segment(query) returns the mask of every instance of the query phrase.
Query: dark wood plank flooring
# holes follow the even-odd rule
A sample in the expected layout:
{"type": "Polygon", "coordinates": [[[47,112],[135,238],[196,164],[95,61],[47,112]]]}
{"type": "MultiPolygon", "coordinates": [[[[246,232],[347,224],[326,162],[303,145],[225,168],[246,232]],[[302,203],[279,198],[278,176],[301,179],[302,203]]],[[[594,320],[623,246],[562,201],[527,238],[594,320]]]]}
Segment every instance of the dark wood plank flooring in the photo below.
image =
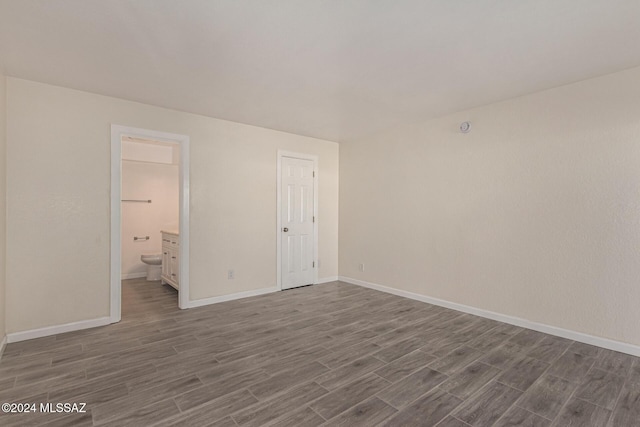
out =
{"type": "Polygon", "coordinates": [[[335,282],[181,311],[177,307],[177,294],[172,288],[140,279],[123,281],[123,320],[117,324],[7,345],[0,367],[0,403],[87,403],[87,413],[56,413],[0,414],[0,425],[99,426],[265,426],[361,425],[466,427],[511,426],[640,426],[640,363],[638,358],[439,307],[343,283],[335,282]]]}

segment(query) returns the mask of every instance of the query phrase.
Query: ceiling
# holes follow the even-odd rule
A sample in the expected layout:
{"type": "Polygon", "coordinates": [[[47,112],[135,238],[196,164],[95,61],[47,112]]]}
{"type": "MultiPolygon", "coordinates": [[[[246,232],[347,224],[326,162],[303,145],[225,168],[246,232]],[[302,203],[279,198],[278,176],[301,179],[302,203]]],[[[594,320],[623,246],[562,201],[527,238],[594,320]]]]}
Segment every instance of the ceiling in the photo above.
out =
{"type": "Polygon", "coordinates": [[[640,1],[632,0],[257,0],[0,0],[0,70],[9,75],[180,110],[339,142],[359,138],[378,131],[640,65],[640,1]]]}

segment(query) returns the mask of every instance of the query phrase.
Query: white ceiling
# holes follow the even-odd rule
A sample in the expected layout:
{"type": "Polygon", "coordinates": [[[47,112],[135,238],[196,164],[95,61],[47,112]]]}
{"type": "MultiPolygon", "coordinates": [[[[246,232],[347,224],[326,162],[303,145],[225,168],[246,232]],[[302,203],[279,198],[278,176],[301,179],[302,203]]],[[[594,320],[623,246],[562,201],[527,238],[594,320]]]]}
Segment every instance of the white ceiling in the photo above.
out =
{"type": "Polygon", "coordinates": [[[640,65],[640,0],[225,0],[0,0],[0,66],[9,75],[334,141],[344,141],[388,128],[640,65]]]}

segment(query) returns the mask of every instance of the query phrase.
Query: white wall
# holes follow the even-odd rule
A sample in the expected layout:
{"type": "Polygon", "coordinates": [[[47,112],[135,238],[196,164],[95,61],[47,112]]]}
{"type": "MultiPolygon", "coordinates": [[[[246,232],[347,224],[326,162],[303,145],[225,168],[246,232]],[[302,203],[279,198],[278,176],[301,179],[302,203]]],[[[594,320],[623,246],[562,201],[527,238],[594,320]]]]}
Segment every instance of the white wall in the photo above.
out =
{"type": "Polygon", "coordinates": [[[563,328],[633,344],[640,344],[640,87],[640,67],[622,72],[498,103],[342,144],[340,155],[340,275],[563,328]],[[471,134],[459,134],[458,125],[467,119],[472,122],[471,134]],[[365,263],[365,273],[358,272],[358,263],[365,263]]]}
{"type": "Polygon", "coordinates": [[[14,78],[7,78],[7,188],[8,206],[7,301],[7,327],[9,333],[109,316],[110,125],[114,124],[189,135],[191,152],[190,189],[190,296],[192,300],[276,286],[276,170],[278,149],[319,155],[319,278],[336,276],[338,271],[338,145],[331,142],[195,115],[14,78]],[[229,268],[235,269],[235,280],[226,279],[229,268]]]}
{"type": "Polygon", "coordinates": [[[6,330],[6,299],[5,295],[6,263],[6,79],[4,75],[0,74],[0,346],[5,336],[6,330]]]}
{"type": "Polygon", "coordinates": [[[179,230],[179,167],[176,165],[122,160],[122,199],[133,199],[152,200],[153,203],[123,202],[121,210],[122,250],[122,278],[142,277],[146,275],[146,264],[141,262],[140,257],[142,253],[161,253],[162,244],[160,230],[179,230]],[[149,241],[133,241],[134,236],[140,237],[149,236],[149,241]]]}

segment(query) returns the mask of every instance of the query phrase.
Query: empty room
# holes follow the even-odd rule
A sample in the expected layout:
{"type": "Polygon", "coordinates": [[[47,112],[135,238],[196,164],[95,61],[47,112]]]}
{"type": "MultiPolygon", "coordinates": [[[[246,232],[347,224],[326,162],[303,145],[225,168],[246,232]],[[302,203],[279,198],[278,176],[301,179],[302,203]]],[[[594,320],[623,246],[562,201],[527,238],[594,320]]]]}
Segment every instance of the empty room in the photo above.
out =
{"type": "Polygon", "coordinates": [[[640,427],[640,3],[636,0],[304,0],[0,0],[0,397],[2,426],[235,426],[640,427]]]}

